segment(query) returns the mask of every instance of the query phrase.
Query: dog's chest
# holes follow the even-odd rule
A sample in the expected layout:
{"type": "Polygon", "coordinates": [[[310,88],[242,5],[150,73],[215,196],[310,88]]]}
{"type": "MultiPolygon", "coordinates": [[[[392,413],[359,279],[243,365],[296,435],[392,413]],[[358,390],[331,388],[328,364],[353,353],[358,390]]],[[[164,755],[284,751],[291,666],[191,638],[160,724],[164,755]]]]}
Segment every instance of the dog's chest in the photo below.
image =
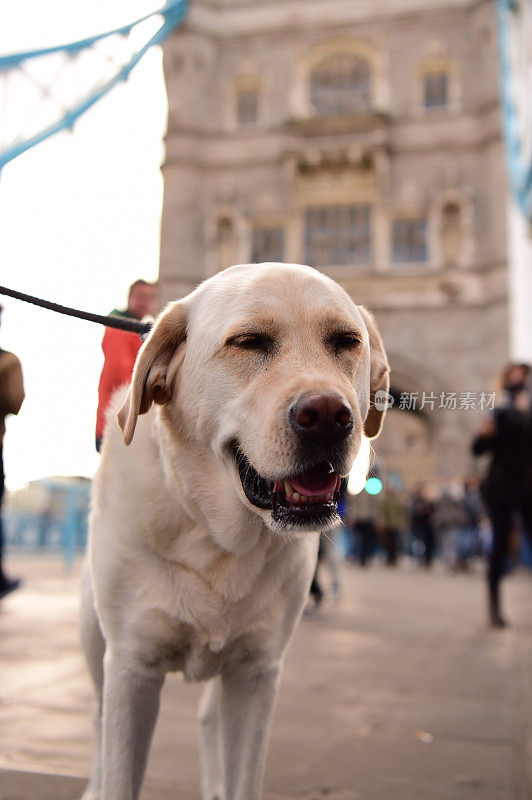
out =
{"type": "Polygon", "coordinates": [[[187,681],[199,681],[206,680],[219,673],[227,658],[244,645],[249,648],[249,643],[254,637],[254,630],[258,627],[262,630],[271,618],[271,607],[267,614],[255,607],[254,599],[250,597],[249,608],[252,613],[247,613],[238,605],[225,603],[225,612],[217,617],[205,613],[204,618],[198,608],[198,619],[196,624],[189,623],[156,609],[138,610],[135,623],[136,640],[140,647],[142,661],[147,668],[164,671],[181,671],[187,681]]]}
{"type": "Polygon", "coordinates": [[[145,650],[143,659],[146,665],[161,668],[165,671],[183,671],[186,680],[205,680],[219,672],[222,664],[238,639],[259,627],[268,626],[279,611],[282,603],[278,590],[284,569],[279,566],[277,554],[264,549],[241,556],[224,554],[209,558],[200,558],[196,546],[193,557],[187,557],[186,548],[180,548],[179,561],[159,560],[150,566],[138,583],[136,597],[140,601],[135,614],[136,639],[144,642],[145,650]]]}

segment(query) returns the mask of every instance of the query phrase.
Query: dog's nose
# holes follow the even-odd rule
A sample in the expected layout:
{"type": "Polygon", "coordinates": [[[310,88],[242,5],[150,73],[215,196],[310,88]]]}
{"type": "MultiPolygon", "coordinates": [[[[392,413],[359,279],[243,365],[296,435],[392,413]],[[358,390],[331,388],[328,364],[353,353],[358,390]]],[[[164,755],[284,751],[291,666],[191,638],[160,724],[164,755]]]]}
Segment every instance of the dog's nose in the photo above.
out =
{"type": "Polygon", "coordinates": [[[351,431],[353,427],[353,415],[350,407],[341,396],[331,393],[326,394],[310,393],[301,396],[289,409],[289,418],[291,427],[300,439],[310,441],[318,439],[331,441],[345,438],[351,431]]]}

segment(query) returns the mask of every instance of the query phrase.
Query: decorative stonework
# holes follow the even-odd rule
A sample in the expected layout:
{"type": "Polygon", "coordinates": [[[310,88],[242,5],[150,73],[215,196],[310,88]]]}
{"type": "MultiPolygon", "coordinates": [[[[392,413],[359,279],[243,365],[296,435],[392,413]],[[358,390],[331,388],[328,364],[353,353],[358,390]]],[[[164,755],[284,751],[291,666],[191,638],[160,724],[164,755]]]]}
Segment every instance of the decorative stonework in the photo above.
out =
{"type": "Polygon", "coordinates": [[[474,213],[472,191],[464,188],[448,188],[440,192],[433,200],[430,211],[431,227],[431,250],[433,254],[433,263],[438,269],[458,267],[465,269],[475,263],[474,213]]]}

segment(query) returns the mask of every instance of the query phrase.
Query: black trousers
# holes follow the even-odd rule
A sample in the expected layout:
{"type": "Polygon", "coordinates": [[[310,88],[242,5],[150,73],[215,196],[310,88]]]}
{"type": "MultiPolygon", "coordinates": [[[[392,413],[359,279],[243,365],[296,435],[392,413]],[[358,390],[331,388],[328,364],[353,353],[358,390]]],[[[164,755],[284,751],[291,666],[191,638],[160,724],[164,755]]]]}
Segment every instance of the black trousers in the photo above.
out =
{"type": "Polygon", "coordinates": [[[395,565],[397,561],[399,534],[399,530],[394,527],[385,527],[383,534],[383,543],[386,554],[386,561],[387,565],[395,565]]]}
{"type": "Polygon", "coordinates": [[[360,566],[366,566],[367,562],[374,554],[376,542],[376,531],[374,522],[371,520],[358,520],[354,525],[355,532],[358,537],[359,552],[358,553],[360,566]]]}
{"type": "Polygon", "coordinates": [[[495,591],[504,572],[505,561],[508,553],[508,546],[516,512],[520,514],[523,525],[524,532],[532,543],[532,497],[515,501],[500,501],[486,505],[492,528],[492,547],[488,567],[488,583],[491,590],[495,591]]]}
{"type": "Polygon", "coordinates": [[[431,566],[434,557],[435,547],[435,537],[434,530],[430,524],[413,524],[412,529],[412,534],[414,538],[419,540],[424,544],[425,548],[422,557],[422,563],[427,567],[431,566]]]}

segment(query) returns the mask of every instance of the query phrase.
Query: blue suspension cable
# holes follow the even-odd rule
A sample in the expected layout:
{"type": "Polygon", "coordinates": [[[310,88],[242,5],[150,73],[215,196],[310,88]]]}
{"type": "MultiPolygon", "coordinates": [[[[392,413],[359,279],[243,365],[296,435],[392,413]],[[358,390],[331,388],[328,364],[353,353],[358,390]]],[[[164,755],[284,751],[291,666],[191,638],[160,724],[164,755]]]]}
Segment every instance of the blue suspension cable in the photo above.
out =
{"type": "Polygon", "coordinates": [[[499,51],[501,94],[504,137],[505,143],[507,167],[511,192],[522,213],[532,221],[532,158],[525,159],[522,149],[522,144],[518,129],[518,122],[512,90],[512,69],[510,53],[510,42],[509,15],[517,9],[516,0],[497,0],[498,39],[499,51]]]}
{"type": "Polygon", "coordinates": [[[74,42],[48,48],[43,48],[0,57],[0,71],[18,67],[26,61],[59,52],[74,53],[89,48],[99,41],[115,35],[128,35],[134,27],[157,15],[163,15],[163,23],[153,36],[135,53],[127,64],[119,69],[115,75],[100,87],[89,94],[80,102],[61,116],[58,120],[32,136],[9,147],[0,153],[0,170],[9,162],[31,148],[64,129],[72,129],[76,121],[115,86],[121,82],[127,80],[132,70],[151,47],[161,43],[183,19],[187,10],[188,0],[171,0],[162,8],[144,16],[125,26],[74,42]]]}

